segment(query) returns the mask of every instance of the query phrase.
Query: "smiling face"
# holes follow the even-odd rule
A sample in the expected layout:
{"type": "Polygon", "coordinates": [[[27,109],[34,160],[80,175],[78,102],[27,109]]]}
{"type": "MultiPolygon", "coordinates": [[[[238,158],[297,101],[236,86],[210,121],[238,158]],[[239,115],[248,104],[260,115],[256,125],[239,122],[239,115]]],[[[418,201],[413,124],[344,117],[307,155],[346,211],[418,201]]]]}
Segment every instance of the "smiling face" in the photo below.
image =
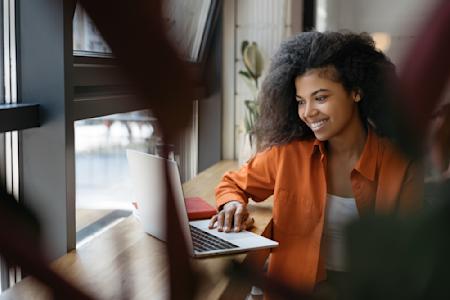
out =
{"type": "Polygon", "coordinates": [[[295,78],[296,98],[298,105],[298,114],[302,121],[311,129],[318,140],[324,141],[339,137],[343,137],[354,134],[357,130],[361,130],[362,124],[357,107],[357,103],[361,98],[357,92],[348,92],[341,83],[340,83],[329,78],[336,77],[334,68],[325,68],[321,69],[313,69],[295,78]]]}

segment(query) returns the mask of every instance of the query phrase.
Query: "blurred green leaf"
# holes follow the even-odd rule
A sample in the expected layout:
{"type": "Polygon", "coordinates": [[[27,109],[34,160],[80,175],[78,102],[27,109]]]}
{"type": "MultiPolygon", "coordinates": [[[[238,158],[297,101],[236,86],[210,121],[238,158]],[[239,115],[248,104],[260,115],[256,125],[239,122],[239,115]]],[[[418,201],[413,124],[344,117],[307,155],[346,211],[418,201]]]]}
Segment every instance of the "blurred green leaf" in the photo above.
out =
{"type": "MultiPolygon", "coordinates": [[[[246,109],[244,121],[244,125],[245,131],[251,135],[255,134],[255,128],[257,120],[259,117],[259,109],[256,100],[259,92],[258,83],[258,79],[261,75],[264,67],[263,57],[259,50],[256,42],[250,43],[246,40],[241,43],[241,51],[244,65],[247,70],[240,70],[239,74],[244,82],[247,86],[252,95],[253,99],[244,101],[246,109]]],[[[250,141],[252,144],[252,139],[250,136],[250,141]]]]}
{"type": "Polygon", "coordinates": [[[244,53],[244,52],[247,47],[249,43],[247,40],[244,40],[241,44],[241,54],[243,57],[244,53]]]}
{"type": "Polygon", "coordinates": [[[243,60],[246,67],[249,72],[255,80],[257,82],[258,78],[262,75],[262,73],[264,66],[263,58],[261,52],[260,52],[256,42],[252,42],[251,44],[247,46],[244,50],[243,56],[243,60]]]}
{"type": "Polygon", "coordinates": [[[246,71],[241,70],[240,69],[239,74],[251,80],[252,78],[250,74],[246,71]]]}

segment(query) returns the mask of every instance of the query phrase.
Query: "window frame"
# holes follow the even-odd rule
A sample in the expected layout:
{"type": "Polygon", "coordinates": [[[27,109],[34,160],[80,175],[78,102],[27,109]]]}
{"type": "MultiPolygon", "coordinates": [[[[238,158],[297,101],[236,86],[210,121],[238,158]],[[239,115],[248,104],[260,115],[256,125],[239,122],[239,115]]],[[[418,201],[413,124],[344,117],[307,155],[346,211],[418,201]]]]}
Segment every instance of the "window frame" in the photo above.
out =
{"type": "MultiPolygon", "coordinates": [[[[76,248],[75,205],[75,164],[74,121],[118,113],[128,112],[147,108],[127,89],[127,81],[120,75],[117,60],[112,57],[98,55],[91,57],[77,55],[73,50],[73,17],[77,0],[60,1],[52,0],[16,0],[15,21],[17,25],[16,33],[18,105],[2,106],[0,115],[19,120],[13,124],[8,122],[7,126],[0,126],[0,131],[15,130],[21,129],[19,136],[19,177],[20,181],[19,200],[32,209],[41,222],[43,247],[50,259],[55,259],[76,248]],[[93,87],[100,91],[88,97],[83,96],[83,92],[93,87]],[[111,87],[116,87],[115,93],[103,95],[111,87]],[[114,72],[105,72],[105,68],[108,68],[114,72]]],[[[207,26],[204,32],[198,62],[189,64],[195,75],[193,79],[197,84],[199,98],[207,93],[206,88],[202,83],[205,63],[207,56],[207,49],[211,43],[212,29],[222,6],[222,0],[212,0],[211,6],[212,12],[208,15],[207,26]]],[[[4,146],[4,140],[0,139],[0,146],[4,146]]],[[[1,160],[5,153],[0,152],[0,161],[1,160]]]]}
{"type": "Polygon", "coordinates": [[[207,57],[207,49],[209,49],[212,43],[212,37],[215,26],[220,14],[221,9],[223,0],[211,0],[211,4],[207,18],[204,31],[202,37],[202,41],[201,43],[197,60],[194,62],[203,66],[205,64],[207,57]]]}
{"type": "MultiPolygon", "coordinates": [[[[83,51],[75,51],[73,59],[73,83],[75,91],[73,109],[74,120],[79,120],[96,117],[104,116],[115,113],[124,113],[148,108],[143,101],[139,101],[127,86],[128,84],[127,79],[121,74],[118,61],[111,54],[83,51]],[[123,92],[119,95],[102,95],[109,87],[119,87],[123,92]],[[89,88],[96,88],[98,91],[98,95],[93,94],[87,97],[81,95],[83,91],[89,90],[89,88]],[[122,101],[125,97],[126,101],[122,101]]],[[[221,13],[221,8],[223,4],[223,0],[211,0],[211,4],[209,10],[199,50],[198,56],[196,61],[186,61],[196,88],[195,93],[197,100],[208,94],[203,83],[207,66],[208,53],[207,51],[211,46],[213,42],[213,36],[215,27],[221,13]]],[[[75,6],[77,1],[73,0],[75,6]]],[[[75,7],[72,12],[75,13],[75,7]]]]}
{"type": "Polygon", "coordinates": [[[74,89],[73,108],[73,120],[76,121],[91,118],[104,116],[116,113],[124,113],[148,108],[143,101],[139,100],[129,87],[127,79],[121,74],[117,59],[108,56],[98,57],[94,57],[80,56],[75,53],[73,57],[73,85],[74,89]],[[92,92],[88,91],[95,90],[92,92]]]}
{"type": "Polygon", "coordinates": [[[20,201],[32,209],[41,222],[43,246],[50,259],[54,259],[75,248],[75,176],[73,134],[72,107],[73,92],[72,81],[72,18],[75,1],[36,0],[17,0],[16,19],[17,17],[18,97],[21,104],[40,104],[42,123],[40,127],[23,130],[20,135],[20,201]]]}
{"type": "MultiPolygon", "coordinates": [[[[5,146],[5,136],[3,132],[0,132],[0,188],[5,190],[6,186],[6,175],[5,171],[6,167],[5,146]]],[[[0,256],[0,294],[9,286],[8,267],[5,260],[0,256]]],[[[0,45],[1,43],[0,52],[0,57],[2,58],[4,57],[3,28],[4,24],[3,11],[3,5],[0,5],[0,22],[1,26],[0,35],[0,45]]],[[[3,59],[0,59],[0,82],[4,82],[4,70],[3,59]]],[[[4,102],[4,85],[0,83],[0,106],[2,106],[4,102]]]]}

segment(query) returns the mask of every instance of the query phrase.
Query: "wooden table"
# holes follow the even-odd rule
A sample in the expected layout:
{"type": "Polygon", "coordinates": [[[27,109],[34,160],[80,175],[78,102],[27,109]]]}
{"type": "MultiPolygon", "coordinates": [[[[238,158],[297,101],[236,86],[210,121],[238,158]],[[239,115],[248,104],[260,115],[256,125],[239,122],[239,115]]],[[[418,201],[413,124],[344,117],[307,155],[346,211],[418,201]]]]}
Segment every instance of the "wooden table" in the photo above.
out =
{"type": "MultiPolygon", "coordinates": [[[[131,215],[124,220],[86,244],[53,262],[52,266],[55,270],[98,299],[168,299],[168,268],[166,262],[165,244],[154,238],[144,233],[140,223],[131,215]]],[[[216,299],[220,297],[228,283],[228,278],[224,274],[224,270],[232,259],[242,260],[247,254],[239,254],[203,259],[192,259],[194,267],[200,275],[200,291],[197,299],[216,299]]],[[[214,200],[214,188],[218,183],[221,177],[226,171],[237,168],[237,163],[233,161],[222,161],[202,172],[193,179],[183,185],[185,196],[199,196],[213,204],[214,200]]],[[[50,299],[51,295],[48,289],[32,278],[26,278],[0,296],[0,299],[50,299]]],[[[250,201],[249,206],[250,213],[256,219],[254,232],[261,233],[269,222],[271,218],[272,201],[270,200],[256,205],[250,201]]]]}

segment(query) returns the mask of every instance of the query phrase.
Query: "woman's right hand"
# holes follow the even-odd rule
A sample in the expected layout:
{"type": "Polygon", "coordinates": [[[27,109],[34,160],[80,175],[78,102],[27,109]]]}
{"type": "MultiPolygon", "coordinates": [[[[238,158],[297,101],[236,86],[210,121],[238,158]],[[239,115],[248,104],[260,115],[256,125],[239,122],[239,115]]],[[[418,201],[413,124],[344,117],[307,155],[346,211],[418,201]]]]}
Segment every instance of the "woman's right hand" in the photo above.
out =
{"type": "Polygon", "coordinates": [[[224,205],[222,209],[216,215],[212,217],[209,226],[210,230],[217,226],[218,231],[222,231],[229,232],[231,231],[238,232],[242,230],[245,230],[253,226],[254,220],[253,218],[249,216],[246,205],[245,205],[238,201],[230,201],[224,205]]]}

